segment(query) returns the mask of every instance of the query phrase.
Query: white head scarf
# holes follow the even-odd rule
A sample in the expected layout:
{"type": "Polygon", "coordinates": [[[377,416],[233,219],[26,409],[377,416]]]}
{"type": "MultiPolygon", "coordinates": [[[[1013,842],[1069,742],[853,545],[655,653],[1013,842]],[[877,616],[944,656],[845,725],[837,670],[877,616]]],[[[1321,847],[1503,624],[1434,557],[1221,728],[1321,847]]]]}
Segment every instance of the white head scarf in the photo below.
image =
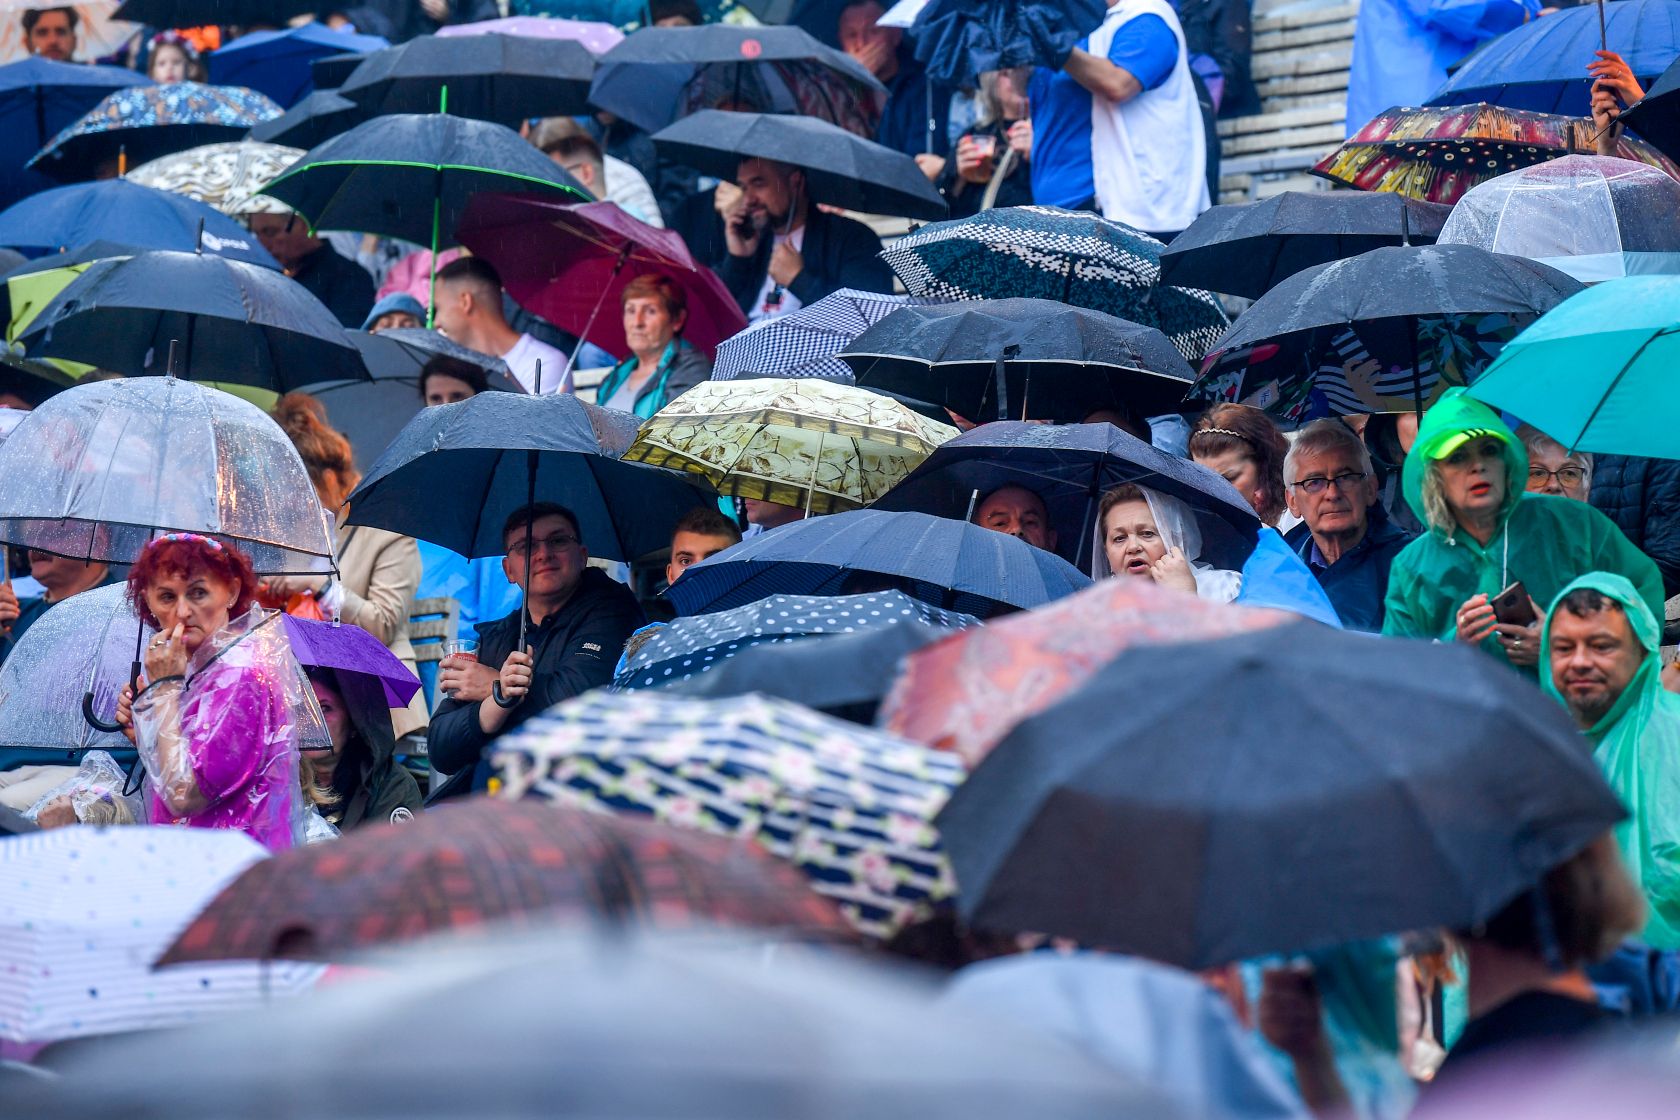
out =
{"type": "MultiPolygon", "coordinates": [[[[1170,549],[1177,548],[1190,561],[1200,597],[1220,602],[1229,602],[1235,599],[1241,588],[1241,573],[1215,568],[1199,561],[1203,541],[1193,511],[1180,499],[1138,486],[1149,507],[1162,541],[1170,549]]],[[[1114,576],[1106,555],[1104,517],[1095,527],[1091,575],[1098,580],[1114,576]]]]}

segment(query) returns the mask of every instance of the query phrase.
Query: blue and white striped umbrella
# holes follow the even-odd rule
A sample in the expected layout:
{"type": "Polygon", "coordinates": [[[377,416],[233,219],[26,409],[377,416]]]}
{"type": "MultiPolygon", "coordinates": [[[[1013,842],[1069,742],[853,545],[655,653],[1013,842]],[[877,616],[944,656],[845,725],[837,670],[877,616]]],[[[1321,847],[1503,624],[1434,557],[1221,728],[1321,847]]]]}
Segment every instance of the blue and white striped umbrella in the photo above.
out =
{"type": "Polygon", "coordinates": [[[895,310],[910,304],[933,303],[931,299],[842,289],[788,315],[763,320],[722,343],[717,349],[711,380],[725,380],[766,377],[804,378],[815,377],[851,384],[856,380],[849,366],[835,356],[847,348],[856,337],[895,310]]]}
{"type": "Polygon", "coordinates": [[[931,821],[966,774],[959,757],[812,712],[796,704],[756,694],[722,700],[692,699],[659,692],[613,693],[597,690],[555,707],[499,741],[496,758],[509,797],[533,795],[598,811],[649,815],[669,824],[731,837],[751,837],[774,855],[791,861],[810,878],[812,889],[832,899],[857,929],[870,936],[888,938],[920,907],[950,896],[956,889],[931,821]]]}
{"type": "Polygon", "coordinates": [[[28,1047],[65,1039],[184,1025],[229,1011],[260,1006],[275,996],[293,995],[311,988],[325,970],[322,965],[291,962],[222,962],[151,970],[152,963],[210,900],[245,869],[269,853],[243,832],[158,826],[108,827],[78,826],[0,838],[0,1054],[28,1054],[28,1047]]]}

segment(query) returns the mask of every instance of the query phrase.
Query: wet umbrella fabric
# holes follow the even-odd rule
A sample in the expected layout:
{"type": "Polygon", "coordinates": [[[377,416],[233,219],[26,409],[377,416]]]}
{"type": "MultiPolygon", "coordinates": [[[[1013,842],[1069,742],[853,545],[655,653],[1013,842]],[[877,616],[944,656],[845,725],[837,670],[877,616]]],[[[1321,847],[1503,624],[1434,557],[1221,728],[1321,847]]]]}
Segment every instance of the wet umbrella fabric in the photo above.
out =
{"type": "Polygon", "coordinates": [[[972,421],[1042,419],[1075,423],[1097,409],[1119,409],[1139,418],[1177,409],[1193,382],[1193,373],[1173,343],[1158,330],[1083,307],[1070,307],[1046,299],[989,299],[906,307],[893,312],[852,340],[839,357],[853,369],[858,386],[931,402],[972,421]]]}
{"type": "Polygon", "coordinates": [[[1560,706],[1534,703],[1533,688],[1477,652],[1457,645],[1385,642],[1302,623],[1242,636],[1127,652],[1049,709],[1018,726],[972,774],[936,820],[960,885],[959,912],[973,927],[997,931],[1034,930],[1193,969],[1422,928],[1465,928],[1486,920],[1625,815],[1560,706]],[[1289,868],[1288,875],[1254,876],[1255,867],[1289,868]],[[1111,885],[1099,897],[1083,887],[1092,879],[1111,885]],[[1047,870],[1080,866],[1076,879],[1047,870]],[[1380,880],[1381,892],[1359,887],[1380,880]]]}
{"type": "Polygon", "coordinates": [[[1230,323],[1216,298],[1206,291],[1162,286],[1160,268],[1162,244],[1145,233],[1096,215],[1043,206],[1023,206],[988,210],[968,218],[932,224],[898,239],[880,255],[912,294],[954,300],[1030,297],[1095,310],[1164,332],[1187,361],[1197,362],[1230,323]]]}
{"type": "Polygon", "coordinates": [[[94,263],[35,318],[20,340],[32,357],[71,359],[131,376],[165,373],[171,354],[171,343],[177,340],[175,373],[184,378],[253,386],[283,392],[326,378],[365,379],[367,370],[336,317],[302,285],[279,272],[210,255],[162,251],[94,263]]]}
{"type": "Polygon", "coordinates": [[[1253,551],[1262,523],[1230,483],[1207,469],[1156,448],[1108,424],[1043,425],[1015,421],[984,424],[942,445],[915,471],[871,508],[886,510],[912,510],[965,520],[978,499],[1005,485],[1023,486],[1043,499],[1062,551],[1088,572],[1098,504],[1105,492],[1127,482],[1143,486],[1183,501],[1193,512],[1202,543],[1199,559],[1217,568],[1240,571],[1253,551]]]}
{"type": "Polygon", "coordinates": [[[361,106],[331,90],[316,90],[302,99],[281,116],[254,126],[249,133],[250,140],[307,149],[317,146],[368,119],[369,115],[361,106]]]}
{"type": "Polygon", "coordinates": [[[1255,300],[1276,284],[1305,269],[1386,246],[1434,243],[1451,208],[1386,192],[1292,191],[1254,202],[1214,207],[1201,215],[1160,254],[1161,283],[1211,290],[1255,300]]]}
{"type": "Polygon", "coordinates": [[[165,156],[134,169],[128,178],[143,185],[180,194],[211,206],[229,216],[239,217],[259,212],[290,213],[269,197],[258,195],[258,190],[281,174],[304,153],[299,149],[246,140],[237,142],[208,145],[165,156]]]}
{"type": "Polygon", "coordinates": [[[1436,106],[1488,103],[1510,108],[1589,117],[1593,79],[1584,68],[1600,48],[1619,53],[1644,88],[1680,53],[1680,12],[1667,0],[1618,0],[1610,3],[1581,5],[1552,13],[1546,18],[1529,21],[1493,39],[1469,56],[1427,103],[1436,106]]]}
{"type": "Polygon", "coordinates": [[[719,344],[710,379],[716,381],[761,377],[817,377],[848,384],[855,382],[851,368],[837,357],[857,336],[894,311],[906,305],[932,302],[923,298],[841,289],[793,312],[767,319],[719,344]]]}
{"type": "Polygon", "coordinates": [[[10,206],[21,199],[55,185],[53,180],[37,171],[24,168],[24,161],[47,144],[57,133],[80,118],[115,88],[148,84],[149,79],[127,68],[60,62],[34,56],[0,67],[0,134],[9,137],[15,149],[0,166],[0,207],[10,206]]]}
{"type": "Polygon", "coordinates": [[[959,521],[920,513],[859,510],[791,523],[744,542],[687,569],[666,595],[684,616],[731,609],[776,594],[832,595],[849,593],[859,586],[890,585],[925,603],[985,619],[1015,609],[1030,609],[1089,587],[1090,580],[1059,557],[1010,536],[959,521]]]}
{"type": "Polygon", "coordinates": [[[581,43],[597,57],[607,52],[624,40],[625,34],[612,24],[562,18],[515,16],[461,24],[451,24],[441,27],[436,33],[439,38],[491,34],[540,39],[570,39],[581,43]]]}
{"type": "Polygon", "coordinates": [[[34,195],[0,212],[0,243],[33,254],[57,252],[104,240],[138,248],[192,252],[198,250],[278,270],[279,265],[244,226],[211,207],[184,196],[120,179],[60,187],[34,195]]]}
{"type": "Polygon", "coordinates": [[[156,27],[195,27],[208,25],[245,26],[256,24],[274,24],[311,11],[314,6],[313,0],[125,0],[114,14],[113,18],[156,27]]]}
{"type": "Polygon", "coordinates": [[[313,22],[296,27],[245,34],[207,55],[209,78],[214,83],[248,88],[264,94],[286,110],[295,105],[314,90],[310,65],[311,60],[347,53],[369,53],[390,45],[383,37],[330,28],[313,22]]]}
{"type": "Polygon", "coordinates": [[[570,395],[533,396],[509,393],[484,393],[462,402],[425,409],[412,419],[349,497],[349,524],[366,524],[423,539],[470,558],[505,554],[502,526],[510,514],[535,499],[559,502],[576,512],[583,542],[591,556],[630,561],[668,545],[671,527],[685,513],[709,500],[702,490],[668,471],[618,460],[635,437],[638,417],[588,405],[570,395]]]}
{"type": "Polygon", "coordinates": [[[156,962],[159,967],[198,960],[342,960],[356,951],[413,940],[430,933],[485,925],[536,925],[558,921],[585,924],[643,924],[664,928],[743,926],[850,941],[851,935],[835,908],[811,892],[798,872],[753,847],[658,824],[532,801],[518,802],[485,798],[433,810],[401,828],[365,829],[326,845],[297,847],[253,866],[211,901],[156,962]]]}
{"type": "Polygon", "coordinates": [[[1645,97],[1621,114],[1620,120],[1670,159],[1680,160],[1680,59],[1676,59],[1662,74],[1654,85],[1647,87],[1645,97]]]}
{"type": "Polygon", "coordinates": [[[249,555],[258,574],[305,574],[322,571],[334,555],[333,541],[304,465],[288,437],[262,409],[226,393],[172,377],[146,377],[80,384],[53,397],[29,414],[0,449],[0,540],[76,558],[129,564],[156,532],[197,532],[232,541],[249,555]]]}
{"type": "Polygon", "coordinates": [[[810,115],[870,140],[878,124],[887,91],[868,69],[843,52],[826,46],[797,27],[741,27],[714,25],[698,28],[641,28],[601,58],[590,93],[590,102],[652,134],[697,109],[750,106],[759,112],[810,115]]]}
{"type": "Polygon", "coordinates": [[[1059,4],[1040,0],[933,0],[917,14],[911,35],[916,59],[926,67],[929,80],[945,86],[977,89],[982,72],[1041,65],[1059,71],[1075,47],[1102,23],[1107,10],[1101,0],[1065,0],[1059,4]]]}
{"type": "Polygon", "coordinates": [[[460,116],[509,126],[534,117],[587,113],[590,82],[595,70],[595,57],[580,43],[558,39],[538,39],[498,34],[487,34],[448,39],[425,35],[368,55],[336,91],[374,114],[423,114],[442,110],[460,116]]]}
{"type": "Polygon", "coordinates": [[[1287,422],[1354,413],[1423,411],[1450,386],[1465,384],[1481,372],[1519,329],[1582,288],[1566,274],[1524,258],[1499,255],[1472,246],[1439,244],[1433,246],[1389,247],[1307,270],[1275,287],[1252,306],[1215,346],[1190,397],[1196,401],[1234,400],[1254,404],[1287,422]]]}
{"type": "Polygon", "coordinates": [[[103,163],[125,159],[130,168],[168,154],[201,145],[239,140],[254,126],[282,115],[281,107],[258,92],[240,88],[182,82],[165,85],[133,86],[110,94],[80,119],[63,130],[31,160],[29,166],[63,182],[93,178],[103,163]]]}
{"type": "Polygon", "coordinates": [[[556,706],[499,742],[495,758],[511,797],[540,796],[561,804],[631,816],[652,816],[677,826],[731,838],[747,838],[808,876],[812,891],[833,901],[858,932],[873,938],[890,938],[919,908],[948,898],[953,886],[930,821],[965,773],[958,759],[761,695],[709,701],[652,692],[618,694],[596,691],[556,706]]]}
{"type": "Polygon", "coordinates": [[[705,109],[691,114],[652,137],[662,157],[733,183],[740,161],[750,158],[775,160],[804,170],[811,201],[864,212],[928,220],[944,219],[948,211],[944,200],[911,158],[816,118],[705,109]]]}
{"type": "Polygon", "coordinates": [[[378,688],[392,709],[406,707],[422,683],[383,643],[361,627],[349,624],[312,620],[286,615],[283,619],[292,654],[304,668],[322,668],[365,680],[378,688]]]}

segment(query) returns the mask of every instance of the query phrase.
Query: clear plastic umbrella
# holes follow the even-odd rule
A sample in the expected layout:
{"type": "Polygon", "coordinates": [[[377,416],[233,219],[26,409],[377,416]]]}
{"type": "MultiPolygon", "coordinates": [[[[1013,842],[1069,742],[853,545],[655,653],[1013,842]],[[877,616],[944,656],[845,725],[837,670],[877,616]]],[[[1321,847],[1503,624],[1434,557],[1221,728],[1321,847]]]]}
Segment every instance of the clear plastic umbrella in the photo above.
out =
{"type": "Polygon", "coordinates": [[[157,532],[195,531],[231,541],[247,552],[261,575],[323,571],[334,556],[327,520],[302,462],[285,433],[258,407],[217,389],[169,377],[140,377],[78,385],[55,396],[20,421],[0,450],[0,540],[76,558],[129,564],[157,532]]]}
{"type": "Polygon", "coordinates": [[[1438,242],[1475,245],[1489,251],[1538,260],[1586,284],[1636,274],[1680,274],[1680,226],[1673,218],[1680,210],[1680,183],[1656,168],[1632,160],[1574,154],[1502,175],[1473,187],[1459,200],[1441,231],[1438,242]]]}
{"type": "Polygon", "coordinates": [[[137,627],[143,640],[151,634],[124,599],[126,587],[111,584],[74,595],[48,610],[26,631],[0,669],[0,747],[82,751],[94,748],[127,753],[132,746],[119,731],[101,730],[84,718],[84,702],[104,721],[113,717],[119,692],[129,682],[137,627]]]}

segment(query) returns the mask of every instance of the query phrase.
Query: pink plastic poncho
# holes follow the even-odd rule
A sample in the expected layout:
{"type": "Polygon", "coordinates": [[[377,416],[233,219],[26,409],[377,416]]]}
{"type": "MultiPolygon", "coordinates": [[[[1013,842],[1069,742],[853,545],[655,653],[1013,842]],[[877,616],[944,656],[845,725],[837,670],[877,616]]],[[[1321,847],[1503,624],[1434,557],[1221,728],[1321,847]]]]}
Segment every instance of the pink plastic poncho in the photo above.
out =
{"type": "Polygon", "coordinates": [[[148,774],[148,802],[150,823],[241,830],[273,851],[301,843],[305,812],[299,782],[300,723],[306,736],[322,725],[311,696],[303,696],[302,678],[277,617],[255,608],[217,633],[192,655],[185,682],[166,681],[143,692],[134,707],[137,747],[148,774]],[[173,804],[195,806],[176,813],[173,804]]]}

